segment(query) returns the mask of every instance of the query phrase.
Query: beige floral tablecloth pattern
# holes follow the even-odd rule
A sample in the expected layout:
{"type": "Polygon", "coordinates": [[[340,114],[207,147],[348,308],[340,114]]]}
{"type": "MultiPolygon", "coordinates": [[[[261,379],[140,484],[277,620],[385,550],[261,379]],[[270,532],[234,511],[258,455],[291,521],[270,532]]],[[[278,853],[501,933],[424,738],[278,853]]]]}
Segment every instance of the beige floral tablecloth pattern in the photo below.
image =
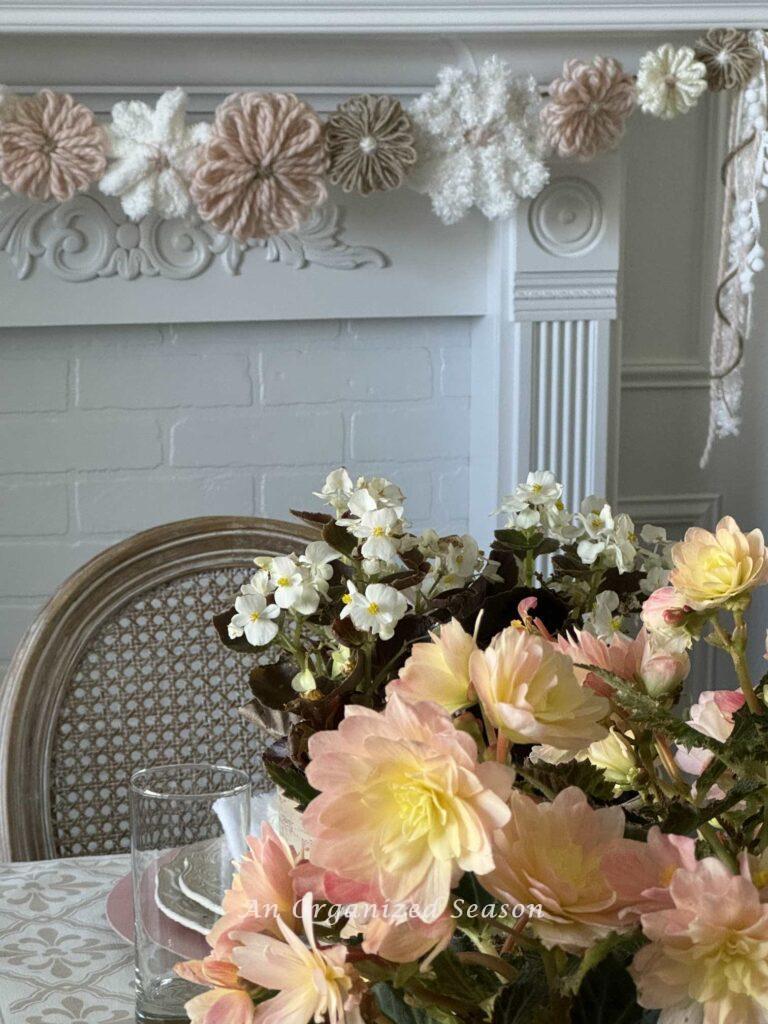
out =
{"type": "Polygon", "coordinates": [[[116,881],[131,869],[128,855],[92,857],[0,865],[0,1024],[134,1024],[133,949],[112,931],[105,917],[106,897],[116,881]]]}

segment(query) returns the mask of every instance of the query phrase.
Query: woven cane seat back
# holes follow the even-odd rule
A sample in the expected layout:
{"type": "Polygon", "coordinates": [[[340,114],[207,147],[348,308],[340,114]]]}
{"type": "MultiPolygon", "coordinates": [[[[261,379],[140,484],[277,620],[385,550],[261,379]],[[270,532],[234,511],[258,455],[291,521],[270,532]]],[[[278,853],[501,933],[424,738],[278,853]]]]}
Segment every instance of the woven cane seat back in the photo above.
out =
{"type": "Polygon", "coordinates": [[[236,710],[250,698],[247,683],[250,667],[272,657],[265,652],[243,655],[222,646],[212,623],[212,616],[230,607],[241,584],[252,575],[254,555],[296,552],[317,535],[306,527],[253,518],[208,517],[159,527],[114,546],[73,575],[50,600],[17,649],[0,696],[0,861],[124,852],[129,849],[129,779],[135,768],[194,760],[225,763],[249,772],[256,792],[270,789],[261,761],[262,750],[272,740],[236,710]]]}
{"type": "Polygon", "coordinates": [[[247,676],[256,659],[229,651],[219,642],[210,615],[227,608],[250,572],[229,568],[210,573],[201,573],[164,584],[120,610],[99,630],[77,667],[62,706],[54,742],[51,779],[52,811],[57,854],[62,857],[128,851],[130,847],[128,778],[139,767],[193,760],[227,764],[250,772],[255,790],[269,788],[260,759],[266,741],[254,723],[246,721],[236,709],[248,699],[247,676]]]}

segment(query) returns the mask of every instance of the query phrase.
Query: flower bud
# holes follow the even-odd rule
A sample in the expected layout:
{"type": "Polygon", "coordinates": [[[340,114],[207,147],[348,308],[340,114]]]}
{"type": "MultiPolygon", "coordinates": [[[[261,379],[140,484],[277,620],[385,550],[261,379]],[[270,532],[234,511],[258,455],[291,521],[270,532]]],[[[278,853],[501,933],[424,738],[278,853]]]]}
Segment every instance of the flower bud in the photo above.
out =
{"type": "Polygon", "coordinates": [[[666,696],[673,692],[687,676],[690,670],[690,661],[686,652],[672,648],[655,648],[653,644],[648,644],[644,652],[640,668],[640,675],[647,693],[653,697],[661,697],[666,696]]]}
{"type": "Polygon", "coordinates": [[[673,587],[667,586],[655,590],[644,602],[641,613],[642,621],[650,633],[665,640],[684,640],[688,646],[691,641],[685,629],[685,624],[688,614],[692,611],[683,598],[673,587]]]}

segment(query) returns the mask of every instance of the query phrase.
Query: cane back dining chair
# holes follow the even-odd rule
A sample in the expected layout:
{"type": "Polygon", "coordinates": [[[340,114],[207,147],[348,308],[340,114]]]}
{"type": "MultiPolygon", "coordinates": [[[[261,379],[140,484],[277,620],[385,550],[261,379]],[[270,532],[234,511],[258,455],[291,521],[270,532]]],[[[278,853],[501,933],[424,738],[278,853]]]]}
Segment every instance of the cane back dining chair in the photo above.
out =
{"type": "Polygon", "coordinates": [[[152,763],[191,761],[225,762],[251,772],[256,790],[269,788],[259,758],[268,737],[236,711],[247,699],[247,675],[257,658],[231,652],[220,643],[210,618],[230,606],[241,584],[254,572],[252,558],[259,554],[284,554],[299,550],[317,535],[305,526],[248,517],[204,517],[159,526],[120,542],[89,561],[57,590],[27,632],[14,655],[0,697],[0,860],[30,860],[128,851],[129,847],[128,781],[133,769],[152,763]]]}

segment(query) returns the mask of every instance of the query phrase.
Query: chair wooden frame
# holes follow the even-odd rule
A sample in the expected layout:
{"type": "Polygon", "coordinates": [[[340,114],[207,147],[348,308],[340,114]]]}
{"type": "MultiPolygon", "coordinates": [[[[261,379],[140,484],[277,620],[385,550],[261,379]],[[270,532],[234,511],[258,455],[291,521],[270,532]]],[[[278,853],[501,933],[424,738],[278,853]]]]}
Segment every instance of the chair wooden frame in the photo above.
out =
{"type": "Polygon", "coordinates": [[[90,560],[61,585],[40,612],[16,648],[0,697],[0,861],[36,860],[56,857],[51,815],[49,780],[58,716],[72,676],[89,643],[103,624],[122,606],[160,584],[198,572],[247,565],[256,553],[278,554],[294,552],[318,536],[314,530],[303,525],[250,517],[204,517],[180,521],[147,530],[115,545],[90,560]]]}

